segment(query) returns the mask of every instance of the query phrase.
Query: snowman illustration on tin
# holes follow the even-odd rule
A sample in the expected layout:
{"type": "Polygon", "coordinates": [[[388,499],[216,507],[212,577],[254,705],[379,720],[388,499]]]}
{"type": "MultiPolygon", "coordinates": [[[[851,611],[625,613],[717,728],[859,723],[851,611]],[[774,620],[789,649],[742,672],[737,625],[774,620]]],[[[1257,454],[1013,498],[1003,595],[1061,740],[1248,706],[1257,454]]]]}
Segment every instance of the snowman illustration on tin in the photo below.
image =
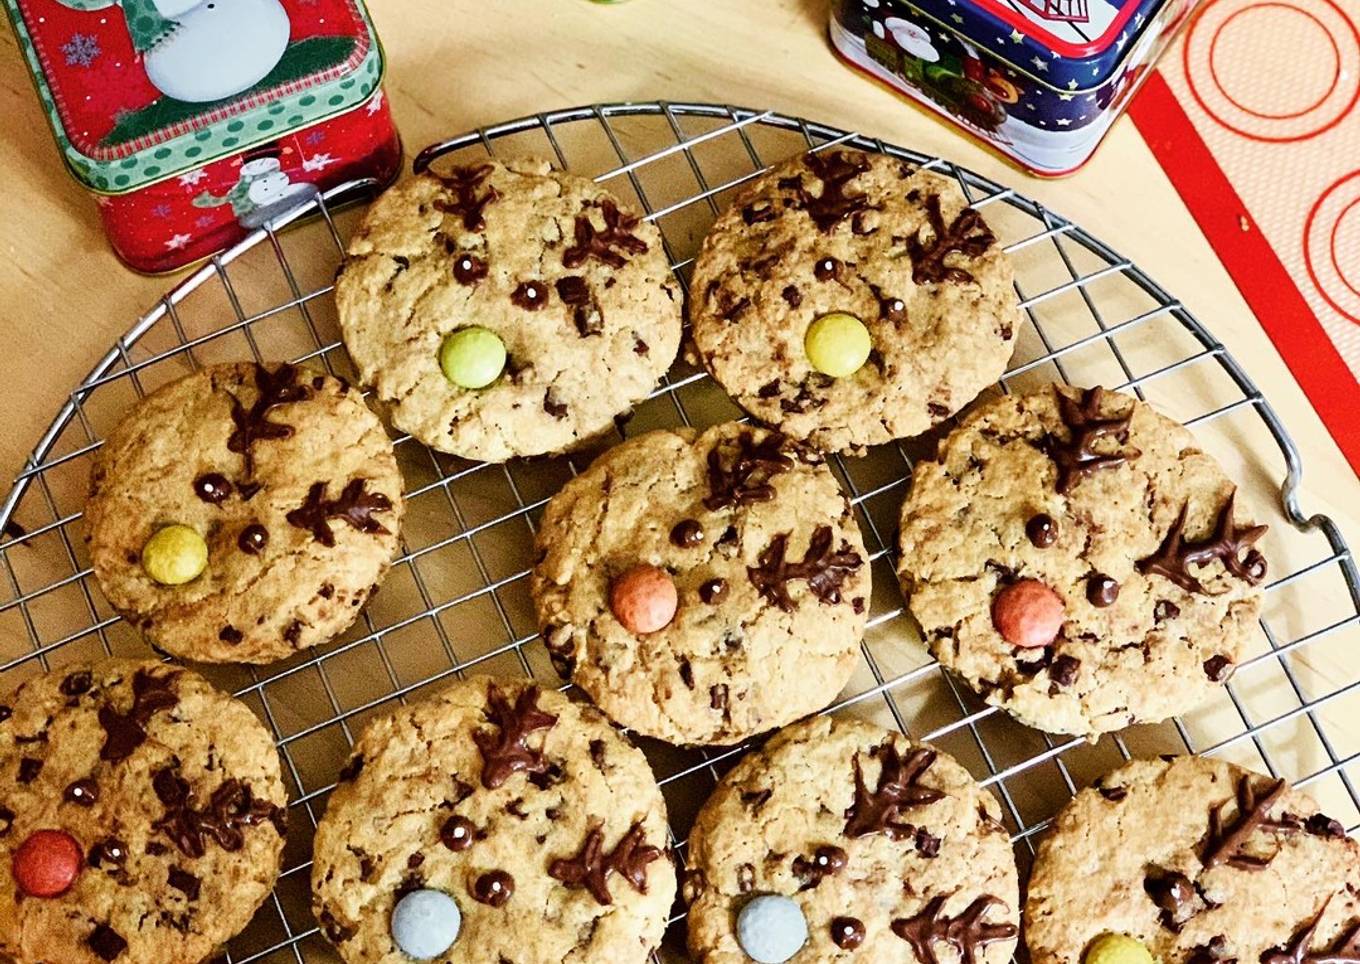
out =
{"type": "Polygon", "coordinates": [[[289,47],[290,20],[279,0],[59,0],[63,5],[76,10],[91,11],[119,5],[123,10],[129,33],[150,82],[167,97],[193,103],[217,101],[246,91],[267,77],[279,65],[289,47]]]}
{"type": "Polygon", "coordinates": [[[205,191],[193,198],[192,205],[201,208],[213,208],[229,204],[239,224],[246,229],[258,228],[316,195],[318,190],[315,185],[305,182],[293,182],[287,173],[282,171],[277,146],[272,146],[248,152],[244,156],[236,184],[224,194],[218,195],[205,191]]]}

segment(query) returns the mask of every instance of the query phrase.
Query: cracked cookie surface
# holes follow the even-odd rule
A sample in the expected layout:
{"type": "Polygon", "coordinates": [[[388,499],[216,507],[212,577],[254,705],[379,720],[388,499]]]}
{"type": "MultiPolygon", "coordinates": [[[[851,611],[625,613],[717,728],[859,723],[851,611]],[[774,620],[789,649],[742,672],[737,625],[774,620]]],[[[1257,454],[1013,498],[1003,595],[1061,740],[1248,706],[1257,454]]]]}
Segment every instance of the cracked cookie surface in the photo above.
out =
{"type": "Polygon", "coordinates": [[[1127,934],[1140,940],[1160,961],[1211,964],[1231,961],[1276,964],[1360,960],[1360,845],[1347,838],[1340,823],[1321,813],[1311,797],[1271,778],[1216,759],[1184,757],[1132,761],[1078,793],[1062,811],[1037,852],[1025,910],[1026,942],[1035,964],[1065,964],[1078,960],[1089,943],[1103,933],[1127,934]]]}
{"type": "Polygon", "coordinates": [[[645,759],[595,709],[524,681],[474,675],[419,701],[377,716],[364,728],[317,829],[312,877],[314,911],[324,931],[347,963],[396,964],[410,960],[394,944],[388,925],[395,902],[410,889],[427,888],[447,892],[462,910],[461,931],[454,945],[436,959],[445,962],[644,962],[661,938],[677,885],[667,845],[665,803],[645,759]]]}
{"type": "Polygon", "coordinates": [[[832,148],[780,164],[748,186],[709,231],[695,265],[690,308],[694,344],[704,365],[737,402],[758,419],[825,450],[852,450],[922,433],[963,407],[1004,372],[1022,322],[1013,285],[1013,269],[980,214],[970,209],[954,181],[886,155],[832,148]],[[873,347],[867,363],[851,376],[835,379],[813,370],[803,346],[811,322],[831,312],[850,312],[868,327],[873,347]]]}
{"type": "Polygon", "coordinates": [[[373,204],[351,242],[335,291],[344,340],[364,382],[389,411],[394,424],[434,448],[468,458],[490,461],[564,451],[613,427],[611,422],[651,391],[676,357],[681,333],[681,296],[668,265],[660,232],[591,180],[552,170],[545,161],[480,162],[442,174],[418,175],[387,191],[373,204]],[[500,380],[481,390],[458,389],[445,378],[439,363],[440,344],[450,332],[472,324],[492,330],[504,344],[509,358],[500,380]]]}
{"type": "Polygon", "coordinates": [[[853,672],[868,614],[870,569],[854,513],[830,470],[816,452],[765,429],[728,422],[700,433],[691,429],[661,430],[641,435],[607,451],[549,502],[538,531],[531,587],[546,645],[558,664],[616,723],[674,743],[732,743],[818,710],[833,700],[853,672]],[[659,631],[638,635],[626,630],[610,608],[611,582],[638,564],[660,567],[674,580],[679,602],[674,619],[659,631]]]}
{"type": "Polygon", "coordinates": [[[285,794],[278,757],[269,733],[244,704],[220,692],[192,672],[153,661],[109,660],[76,665],[29,679],[0,703],[0,872],[10,876],[16,850],[36,831],[59,831],[75,839],[84,862],[71,888],[57,898],[22,897],[13,878],[0,888],[0,955],[22,964],[163,964],[170,961],[202,961],[245,926],[272,889],[282,861],[285,794]]]}
{"type": "Polygon", "coordinates": [[[951,757],[893,732],[849,717],[821,717],[792,725],[740,761],[723,779],[700,811],[688,844],[681,894],[688,905],[688,944],[694,960],[710,964],[747,962],[733,925],[744,901],[768,892],[788,896],[800,905],[810,934],[792,964],[845,960],[879,962],[972,960],[980,964],[1005,964],[1015,947],[1019,914],[1017,869],[998,803],[951,757]]]}
{"type": "Polygon", "coordinates": [[[1254,545],[1265,529],[1253,525],[1232,484],[1186,429],[1138,400],[1116,393],[1051,386],[1024,394],[1001,397],[975,410],[941,444],[935,461],[918,463],[901,519],[899,576],[932,653],[980,694],[1028,724],[1055,733],[1093,735],[1140,722],[1158,722],[1198,705],[1219,691],[1243,656],[1259,610],[1266,562],[1254,545]],[[1007,643],[992,621],[997,594],[1020,580],[1038,580],[1063,599],[1062,625],[1051,646],[1023,649],[1007,643]]]}
{"type": "Polygon", "coordinates": [[[101,447],[92,470],[86,534],[95,576],[110,603],[161,649],[191,661],[268,663],[332,639],[350,625],[395,555],[403,510],[402,482],[390,438],[358,393],[340,379],[298,366],[243,363],[211,366],[165,386],[138,403],[101,447]],[[184,585],[160,585],[143,570],[140,553],[153,532],[172,524],[189,526],[207,541],[208,560],[205,572],[184,585]]]}

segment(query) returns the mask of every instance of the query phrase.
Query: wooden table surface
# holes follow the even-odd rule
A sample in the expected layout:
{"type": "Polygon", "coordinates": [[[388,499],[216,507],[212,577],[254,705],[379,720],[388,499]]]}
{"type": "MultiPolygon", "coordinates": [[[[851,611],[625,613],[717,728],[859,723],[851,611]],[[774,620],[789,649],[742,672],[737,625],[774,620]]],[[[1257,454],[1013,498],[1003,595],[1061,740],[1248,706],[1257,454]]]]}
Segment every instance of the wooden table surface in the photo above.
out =
{"type": "MultiPolygon", "coordinates": [[[[716,101],[802,114],[946,156],[1027,192],[1114,245],[1172,291],[1227,344],[1280,412],[1305,457],[1305,510],[1329,512],[1350,534],[1360,533],[1360,485],[1129,120],[1120,120],[1091,164],[1071,178],[1048,182],[1019,173],[945,125],[843,67],[826,42],[827,0],[639,0],[611,7],[578,0],[383,0],[370,6],[389,55],[388,94],[407,145],[414,147],[464,129],[548,108],[631,99],[716,101]]],[[[120,266],[104,243],[94,203],[64,172],[10,31],[0,31],[0,116],[5,118],[0,158],[5,184],[0,193],[0,367],[8,421],[0,438],[0,478],[11,479],[68,390],[171,282],[139,276],[120,266]]]]}

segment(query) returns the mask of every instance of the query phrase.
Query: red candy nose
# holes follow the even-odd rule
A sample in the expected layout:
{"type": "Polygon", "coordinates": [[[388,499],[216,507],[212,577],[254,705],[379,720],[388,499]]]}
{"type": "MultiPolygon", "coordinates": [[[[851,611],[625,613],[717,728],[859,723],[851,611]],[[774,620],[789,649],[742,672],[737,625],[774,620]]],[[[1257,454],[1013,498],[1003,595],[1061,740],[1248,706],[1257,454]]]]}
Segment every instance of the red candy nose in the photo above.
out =
{"type": "Polygon", "coordinates": [[[83,857],[80,845],[66,832],[54,830],[38,830],[28,837],[14,854],[12,866],[13,876],[23,892],[31,897],[48,898],[60,896],[70,888],[82,869],[83,857]]]}
{"type": "Polygon", "coordinates": [[[1046,584],[1033,579],[1023,579],[1004,588],[994,599],[992,609],[993,625],[1007,642],[1019,647],[1040,647],[1052,644],[1063,624],[1065,607],[1061,596],[1046,584]]]}

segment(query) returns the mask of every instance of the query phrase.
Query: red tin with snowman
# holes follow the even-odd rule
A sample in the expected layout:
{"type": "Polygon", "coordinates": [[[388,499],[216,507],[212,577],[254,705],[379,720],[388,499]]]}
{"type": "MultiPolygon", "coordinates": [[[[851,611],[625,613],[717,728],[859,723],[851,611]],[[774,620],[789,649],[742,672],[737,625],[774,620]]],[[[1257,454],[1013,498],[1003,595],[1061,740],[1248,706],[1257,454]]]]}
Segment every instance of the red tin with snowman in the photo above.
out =
{"type": "Polygon", "coordinates": [[[115,252],[133,269],[150,273],[169,271],[214,254],[327,188],[359,176],[390,180],[400,167],[400,143],[381,86],[385,58],[361,0],[0,0],[5,5],[68,170],[96,197],[106,233],[115,252]]]}

